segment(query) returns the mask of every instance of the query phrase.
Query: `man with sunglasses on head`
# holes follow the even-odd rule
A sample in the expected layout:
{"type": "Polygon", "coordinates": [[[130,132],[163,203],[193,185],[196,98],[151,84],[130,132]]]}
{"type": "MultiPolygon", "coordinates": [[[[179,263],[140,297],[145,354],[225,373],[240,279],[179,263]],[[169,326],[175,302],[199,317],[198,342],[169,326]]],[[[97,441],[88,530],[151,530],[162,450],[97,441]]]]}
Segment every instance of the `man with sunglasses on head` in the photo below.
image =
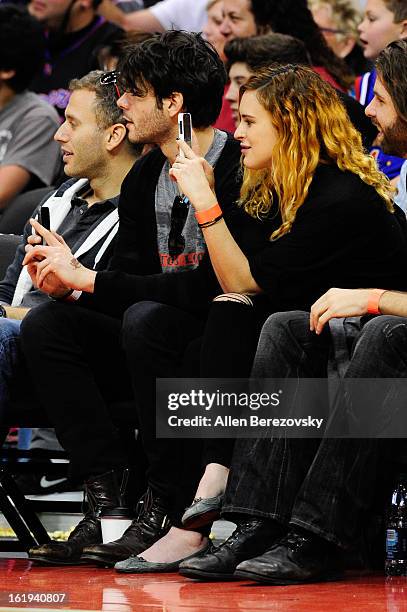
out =
{"type": "MultiPolygon", "coordinates": [[[[96,273],[79,264],[66,246],[34,223],[35,229],[44,236],[49,246],[32,248],[25,261],[35,282],[49,291],[55,281],[59,287],[51,292],[76,303],[65,303],[60,299],[37,309],[24,320],[22,339],[31,375],[41,401],[53,420],[60,440],[82,479],[98,483],[99,495],[93,512],[84,519],[82,532],[66,543],[54,543],[31,550],[30,559],[57,564],[75,564],[86,560],[109,565],[145,550],[169,531],[172,522],[179,521],[185,506],[189,504],[201,473],[199,440],[156,440],[154,399],[155,375],[178,376],[199,374],[197,363],[188,357],[188,348],[202,335],[210,300],[221,291],[212,268],[202,235],[193,211],[169,177],[169,170],[177,155],[178,113],[191,113],[195,136],[194,148],[201,150],[203,168],[213,179],[218,201],[231,227],[241,234],[241,213],[233,206],[239,195],[240,146],[229,135],[211,127],[219,114],[226,77],[225,69],[215,50],[198,34],[172,31],[157,35],[130,49],[119,65],[120,76],[110,73],[103,79],[120,89],[119,106],[123,112],[130,142],[158,145],[135,164],[123,183],[119,205],[120,225],[115,253],[110,271],[96,273]],[[106,385],[114,393],[127,382],[128,370],[133,384],[139,428],[148,460],[149,489],[143,504],[143,510],[119,541],[100,546],[100,534],[85,528],[100,513],[101,499],[112,498],[112,473],[127,462],[106,402],[106,385]],[[147,346],[141,361],[133,349],[147,346]],[[121,373],[111,380],[112,362],[121,373]],[[70,394],[61,393],[69,379],[70,394]],[[45,371],[47,375],[47,385],[40,379],[45,371]],[[40,264],[35,257],[45,258],[40,264]]],[[[202,535],[191,531],[187,545],[192,552],[202,546],[202,535]]]]}
{"type": "MultiPolygon", "coordinates": [[[[129,143],[121,111],[117,106],[114,89],[100,84],[101,71],[94,71],[83,77],[72,81],[69,86],[71,95],[65,115],[65,120],[53,137],[62,150],[65,174],[69,178],[54,192],[49,194],[40,205],[49,211],[51,229],[57,231],[83,264],[92,269],[102,270],[107,268],[112,255],[114,242],[118,227],[118,196],[122,181],[141,152],[141,145],[129,143]]],[[[0,285],[0,416],[13,407],[10,402],[21,387],[19,333],[21,321],[30,310],[45,302],[51,302],[46,292],[34,288],[26,269],[22,269],[21,265],[25,255],[24,247],[32,232],[32,226],[27,222],[20,246],[0,285]]],[[[31,479],[20,479],[19,483],[28,492],[43,493],[63,489],[68,483],[64,477],[53,483],[42,479],[44,472],[31,479]]],[[[49,431],[35,430],[36,440],[33,449],[56,444],[49,431]]],[[[37,217],[40,207],[33,212],[33,217],[37,217]]],[[[41,242],[39,237],[31,237],[35,242],[41,242]]]]}

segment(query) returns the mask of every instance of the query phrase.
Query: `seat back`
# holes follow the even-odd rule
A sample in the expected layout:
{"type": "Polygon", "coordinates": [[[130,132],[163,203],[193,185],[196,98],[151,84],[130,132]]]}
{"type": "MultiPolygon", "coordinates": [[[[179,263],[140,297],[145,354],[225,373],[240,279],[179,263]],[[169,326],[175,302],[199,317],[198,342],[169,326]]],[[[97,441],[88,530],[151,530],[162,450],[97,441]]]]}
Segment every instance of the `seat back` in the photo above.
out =
{"type": "Polygon", "coordinates": [[[0,280],[3,279],[8,266],[11,264],[14,258],[16,250],[21,240],[21,236],[17,235],[0,234],[0,280]]]}
{"type": "Polygon", "coordinates": [[[51,194],[55,191],[52,187],[47,186],[25,192],[14,198],[0,217],[0,233],[9,234],[22,234],[26,223],[34,210],[47,194],[51,194]]]}

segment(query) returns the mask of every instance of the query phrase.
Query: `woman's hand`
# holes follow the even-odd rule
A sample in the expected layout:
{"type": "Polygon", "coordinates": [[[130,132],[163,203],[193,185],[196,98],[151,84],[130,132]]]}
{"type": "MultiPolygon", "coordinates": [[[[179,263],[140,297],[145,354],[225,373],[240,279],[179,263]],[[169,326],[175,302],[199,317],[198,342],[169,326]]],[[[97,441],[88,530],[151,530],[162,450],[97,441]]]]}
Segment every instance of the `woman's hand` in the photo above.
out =
{"type": "Polygon", "coordinates": [[[333,318],[360,316],[367,313],[368,302],[371,289],[344,289],[332,288],[323,295],[312,305],[310,315],[310,329],[318,334],[322,332],[323,328],[328,321],[333,318]]]}
{"type": "Polygon", "coordinates": [[[217,202],[216,196],[212,190],[214,183],[213,169],[204,158],[198,155],[183,141],[178,142],[180,153],[177,157],[170,171],[171,178],[176,181],[182,193],[187,196],[196,210],[203,210],[209,208],[217,202]]]}
{"type": "Polygon", "coordinates": [[[77,289],[92,292],[94,286],[95,272],[84,267],[73,255],[63,238],[59,235],[46,229],[31,218],[30,222],[37,233],[45,239],[48,246],[27,244],[25,248],[26,254],[22,265],[27,265],[29,273],[34,283],[38,288],[55,297],[60,297],[64,295],[71,289],[77,289]]]}

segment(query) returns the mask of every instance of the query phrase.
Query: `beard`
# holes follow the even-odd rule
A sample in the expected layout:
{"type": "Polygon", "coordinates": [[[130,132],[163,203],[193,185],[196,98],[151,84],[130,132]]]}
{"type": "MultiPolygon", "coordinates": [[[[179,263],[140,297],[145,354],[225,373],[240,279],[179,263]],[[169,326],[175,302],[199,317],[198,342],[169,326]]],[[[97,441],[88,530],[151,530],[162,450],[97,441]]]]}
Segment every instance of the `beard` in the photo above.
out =
{"type": "Polygon", "coordinates": [[[388,155],[392,155],[400,157],[404,157],[407,156],[407,123],[399,118],[398,117],[393,124],[385,130],[383,130],[383,136],[380,145],[384,153],[388,155]]]}
{"type": "Polygon", "coordinates": [[[138,121],[132,124],[132,126],[128,128],[128,138],[131,143],[136,144],[154,144],[159,145],[169,139],[172,133],[172,126],[160,110],[155,108],[151,111],[139,117],[138,121]]]}

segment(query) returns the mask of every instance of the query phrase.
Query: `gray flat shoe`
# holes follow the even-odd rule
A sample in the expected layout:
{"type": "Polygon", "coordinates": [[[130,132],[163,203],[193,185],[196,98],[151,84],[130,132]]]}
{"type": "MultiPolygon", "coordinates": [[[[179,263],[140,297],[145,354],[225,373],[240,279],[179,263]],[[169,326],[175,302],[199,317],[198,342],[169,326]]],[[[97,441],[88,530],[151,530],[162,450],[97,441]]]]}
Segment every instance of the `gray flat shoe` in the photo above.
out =
{"type": "Polygon", "coordinates": [[[193,558],[202,556],[208,553],[212,549],[212,545],[210,542],[198,552],[173,562],[165,563],[158,563],[146,561],[142,556],[132,556],[123,561],[117,562],[114,567],[118,573],[134,573],[138,574],[147,573],[174,573],[178,572],[179,566],[182,562],[193,558]]]}
{"type": "Polygon", "coordinates": [[[216,497],[206,498],[196,498],[193,502],[186,510],[182,517],[181,521],[185,529],[195,530],[211,523],[215,520],[219,518],[224,496],[224,493],[222,493],[216,497]]]}

